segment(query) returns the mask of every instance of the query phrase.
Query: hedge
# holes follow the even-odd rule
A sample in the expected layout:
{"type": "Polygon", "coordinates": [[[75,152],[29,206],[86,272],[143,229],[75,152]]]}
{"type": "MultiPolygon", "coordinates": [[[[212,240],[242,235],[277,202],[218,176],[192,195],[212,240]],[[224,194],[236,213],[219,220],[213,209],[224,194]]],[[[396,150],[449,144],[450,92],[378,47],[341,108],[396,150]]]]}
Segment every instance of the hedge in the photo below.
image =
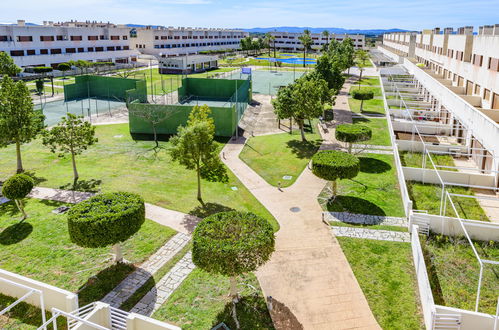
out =
{"type": "Polygon", "coordinates": [[[125,192],[116,192],[112,193],[106,193],[97,195],[72,207],[68,213],[68,228],[71,241],[83,247],[87,247],[94,248],[117,244],[126,240],[138,231],[145,220],[145,209],[144,200],[138,195],[125,192]]]}
{"type": "Polygon", "coordinates": [[[368,127],[363,125],[353,124],[341,124],[336,127],[335,136],[337,140],[344,142],[353,143],[361,141],[366,141],[371,139],[372,135],[372,130],[368,127]]]}
{"type": "Polygon", "coordinates": [[[194,264],[207,272],[230,276],[236,276],[256,269],[267,261],[274,250],[275,240],[273,228],[267,220],[252,213],[231,211],[218,213],[205,218],[197,226],[193,235],[193,243],[192,256],[194,264]]]}
{"type": "Polygon", "coordinates": [[[23,174],[16,174],[8,179],[3,183],[2,192],[3,196],[9,199],[13,200],[17,200],[25,198],[31,191],[34,186],[34,182],[32,178],[27,175],[23,174]]]}
{"type": "Polygon", "coordinates": [[[361,100],[368,100],[373,99],[374,95],[374,90],[370,88],[362,88],[360,89],[355,89],[351,91],[351,94],[354,99],[361,100]]]}
{"type": "Polygon", "coordinates": [[[312,171],[316,176],[329,181],[334,181],[338,179],[345,179],[354,178],[360,170],[360,160],[355,156],[344,152],[333,150],[327,150],[316,153],[312,158],[312,171]]]}

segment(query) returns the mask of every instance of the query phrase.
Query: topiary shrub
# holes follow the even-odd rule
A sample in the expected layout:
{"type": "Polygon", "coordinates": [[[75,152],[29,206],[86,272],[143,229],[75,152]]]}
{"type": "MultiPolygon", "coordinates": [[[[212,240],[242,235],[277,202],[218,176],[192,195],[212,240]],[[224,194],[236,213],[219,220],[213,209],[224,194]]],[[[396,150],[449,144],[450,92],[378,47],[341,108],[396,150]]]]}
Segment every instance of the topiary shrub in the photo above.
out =
{"type": "Polygon", "coordinates": [[[58,64],[57,68],[58,70],[63,72],[68,71],[71,69],[71,65],[68,63],[61,63],[59,64],[58,64]]]}
{"type": "Polygon", "coordinates": [[[369,88],[363,88],[359,89],[354,89],[351,93],[352,97],[357,100],[361,101],[360,110],[362,113],[363,109],[363,103],[365,100],[369,100],[374,98],[374,93],[373,89],[369,88]]]}
{"type": "Polygon", "coordinates": [[[344,152],[333,150],[325,150],[317,153],[312,157],[312,172],[318,177],[332,182],[333,190],[333,195],[336,196],[337,192],[337,179],[347,179],[354,178],[360,170],[360,160],[355,156],[344,152]]]}
{"type": "Polygon", "coordinates": [[[94,248],[115,245],[115,261],[122,261],[121,252],[119,243],[125,241],[138,231],[145,220],[145,209],[144,200],[138,195],[126,192],[114,192],[96,195],[88,200],[75,205],[68,213],[68,224],[69,234],[71,241],[82,247],[94,248]]]}
{"type": "Polygon", "coordinates": [[[351,153],[353,143],[370,140],[372,137],[372,130],[368,127],[363,125],[353,124],[341,124],[336,127],[335,134],[336,140],[348,143],[348,152],[351,153]]]}
{"type": "Polygon", "coordinates": [[[23,174],[16,174],[5,181],[2,187],[2,195],[9,199],[14,200],[19,210],[23,216],[21,220],[22,221],[26,219],[27,215],[24,209],[24,205],[22,199],[26,197],[30,193],[34,186],[34,182],[32,178],[27,175],[23,174]]]}
{"type": "Polygon", "coordinates": [[[274,250],[275,240],[273,228],[267,220],[254,214],[235,211],[217,213],[207,217],[198,224],[193,235],[193,243],[192,256],[194,264],[200,268],[210,273],[220,274],[231,278],[231,296],[237,301],[236,277],[242,274],[253,271],[268,261],[274,250]]]}

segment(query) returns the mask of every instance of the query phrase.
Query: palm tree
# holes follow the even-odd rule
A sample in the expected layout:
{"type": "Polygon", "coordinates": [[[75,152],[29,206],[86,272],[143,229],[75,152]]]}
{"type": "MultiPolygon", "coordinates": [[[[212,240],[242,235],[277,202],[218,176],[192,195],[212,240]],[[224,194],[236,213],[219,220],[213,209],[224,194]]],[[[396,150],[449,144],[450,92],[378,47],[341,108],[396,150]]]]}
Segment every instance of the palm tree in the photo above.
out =
{"type": "Polygon", "coordinates": [[[269,54],[269,58],[271,55],[270,51],[271,49],[271,45],[273,46],[274,52],[274,57],[276,57],[275,37],[275,36],[271,35],[273,34],[267,33],[265,37],[265,39],[268,45],[269,54]]]}
{"type": "Polygon", "coordinates": [[[304,53],[303,58],[303,67],[305,67],[305,62],[307,51],[312,46],[313,42],[312,38],[311,37],[310,30],[306,29],[305,29],[302,35],[298,37],[298,38],[301,43],[302,44],[304,53]]]}
{"type": "Polygon", "coordinates": [[[322,36],[326,38],[326,44],[323,46],[323,50],[326,50],[328,46],[329,42],[330,32],[327,30],[325,30],[322,32],[322,36]]]}

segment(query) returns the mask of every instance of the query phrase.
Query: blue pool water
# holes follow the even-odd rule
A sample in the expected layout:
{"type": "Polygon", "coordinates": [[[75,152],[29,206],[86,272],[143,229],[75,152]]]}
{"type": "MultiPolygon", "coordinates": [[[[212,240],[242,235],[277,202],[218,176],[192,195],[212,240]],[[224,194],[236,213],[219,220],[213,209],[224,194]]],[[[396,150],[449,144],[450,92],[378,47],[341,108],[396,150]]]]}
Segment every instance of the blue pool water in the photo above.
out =
{"type": "MultiPolygon", "coordinates": [[[[255,59],[262,60],[266,60],[271,62],[275,62],[278,61],[283,63],[296,64],[303,64],[303,58],[296,57],[292,57],[283,59],[279,59],[264,57],[259,57],[255,59]]],[[[313,58],[305,58],[305,64],[316,64],[316,60],[313,58]]]]}

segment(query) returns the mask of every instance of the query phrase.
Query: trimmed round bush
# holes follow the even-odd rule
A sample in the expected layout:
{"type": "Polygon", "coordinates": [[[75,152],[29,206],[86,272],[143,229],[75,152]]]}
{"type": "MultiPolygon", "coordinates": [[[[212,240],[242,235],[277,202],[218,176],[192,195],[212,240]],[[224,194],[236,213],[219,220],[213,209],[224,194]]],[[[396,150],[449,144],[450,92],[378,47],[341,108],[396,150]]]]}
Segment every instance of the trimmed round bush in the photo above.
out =
{"type": "Polygon", "coordinates": [[[69,71],[71,69],[71,65],[67,63],[60,63],[59,65],[58,63],[57,69],[60,71],[69,71]]]}
{"type": "Polygon", "coordinates": [[[23,174],[16,174],[5,181],[2,188],[2,195],[9,199],[14,200],[19,200],[24,198],[30,193],[34,186],[34,182],[32,178],[27,175],[23,174]]]}
{"type": "Polygon", "coordinates": [[[138,231],[145,220],[145,209],[144,200],[138,195],[126,192],[102,193],[72,207],[68,213],[68,224],[69,234],[71,241],[83,247],[96,248],[117,244],[126,240],[138,231]]]}
{"type": "Polygon", "coordinates": [[[368,127],[363,125],[353,124],[341,124],[336,127],[335,136],[337,140],[344,142],[352,143],[362,141],[370,140],[372,136],[372,130],[368,127]]]}
{"type": "Polygon", "coordinates": [[[351,91],[351,94],[354,99],[361,100],[368,100],[373,99],[374,95],[374,93],[373,89],[369,88],[363,88],[359,89],[355,89],[351,91]]]}
{"type": "Polygon", "coordinates": [[[53,69],[52,67],[38,66],[33,68],[33,72],[36,73],[41,74],[51,72],[53,71],[53,69]]]}
{"type": "Polygon", "coordinates": [[[360,170],[360,160],[355,156],[344,152],[333,150],[324,150],[315,154],[312,159],[312,172],[317,176],[325,180],[334,181],[338,179],[345,179],[354,178],[360,170]]]}
{"type": "Polygon", "coordinates": [[[274,250],[275,240],[273,229],[267,220],[252,213],[232,211],[228,212],[221,212],[207,217],[198,224],[193,235],[193,244],[192,255],[194,264],[207,272],[230,276],[235,276],[255,270],[269,259],[274,250]]]}

